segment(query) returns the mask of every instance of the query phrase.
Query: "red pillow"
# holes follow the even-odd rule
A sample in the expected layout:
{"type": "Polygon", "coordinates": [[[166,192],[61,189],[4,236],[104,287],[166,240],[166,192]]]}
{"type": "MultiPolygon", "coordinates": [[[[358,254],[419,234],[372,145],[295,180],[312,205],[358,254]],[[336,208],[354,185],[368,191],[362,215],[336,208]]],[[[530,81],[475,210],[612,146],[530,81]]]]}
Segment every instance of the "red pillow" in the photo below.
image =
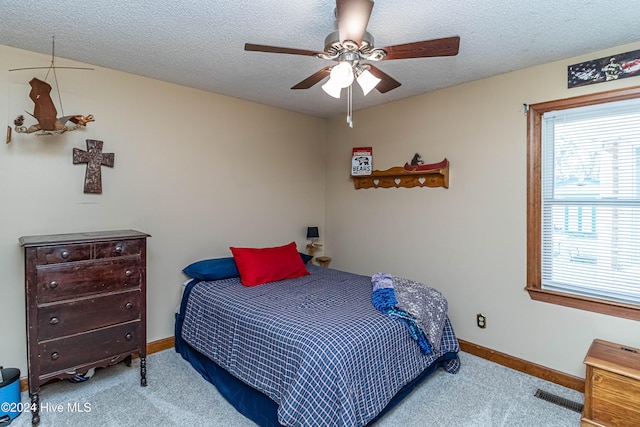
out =
{"type": "Polygon", "coordinates": [[[310,274],[307,270],[297,250],[295,242],[283,246],[266,248],[242,248],[230,247],[240,275],[241,283],[246,286],[254,286],[266,283],[280,280],[300,277],[310,274]]]}

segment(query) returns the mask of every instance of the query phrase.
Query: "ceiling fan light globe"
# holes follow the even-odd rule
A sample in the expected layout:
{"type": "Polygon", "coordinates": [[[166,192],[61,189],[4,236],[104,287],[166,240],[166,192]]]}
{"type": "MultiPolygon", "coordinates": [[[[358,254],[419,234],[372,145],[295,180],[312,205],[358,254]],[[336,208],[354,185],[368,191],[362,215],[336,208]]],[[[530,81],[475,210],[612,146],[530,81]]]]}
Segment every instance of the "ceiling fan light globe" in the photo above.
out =
{"type": "Polygon", "coordinates": [[[333,81],[333,84],[342,88],[349,87],[347,86],[351,85],[354,79],[354,74],[352,65],[348,62],[341,62],[335,66],[331,69],[330,76],[330,81],[333,81]]]}
{"type": "Polygon", "coordinates": [[[322,88],[324,92],[333,97],[337,99],[339,99],[341,95],[341,93],[342,87],[339,86],[334,83],[331,78],[326,83],[322,85],[322,88]]]}
{"type": "Polygon", "coordinates": [[[369,70],[366,70],[360,74],[357,79],[358,83],[362,89],[365,96],[374,89],[381,80],[381,79],[373,75],[369,70]]]}

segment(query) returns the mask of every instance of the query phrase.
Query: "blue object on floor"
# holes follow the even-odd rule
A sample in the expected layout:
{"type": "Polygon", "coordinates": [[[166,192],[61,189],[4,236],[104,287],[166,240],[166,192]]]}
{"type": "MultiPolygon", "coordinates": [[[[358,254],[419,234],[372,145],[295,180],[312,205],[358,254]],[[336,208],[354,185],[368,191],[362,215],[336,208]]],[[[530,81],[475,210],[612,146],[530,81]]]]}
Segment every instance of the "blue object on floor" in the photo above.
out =
{"type": "Polygon", "coordinates": [[[7,415],[11,421],[20,414],[19,407],[20,401],[20,388],[19,383],[20,371],[16,368],[0,368],[2,380],[0,383],[0,425],[4,426],[9,424],[7,423],[7,415]]]}

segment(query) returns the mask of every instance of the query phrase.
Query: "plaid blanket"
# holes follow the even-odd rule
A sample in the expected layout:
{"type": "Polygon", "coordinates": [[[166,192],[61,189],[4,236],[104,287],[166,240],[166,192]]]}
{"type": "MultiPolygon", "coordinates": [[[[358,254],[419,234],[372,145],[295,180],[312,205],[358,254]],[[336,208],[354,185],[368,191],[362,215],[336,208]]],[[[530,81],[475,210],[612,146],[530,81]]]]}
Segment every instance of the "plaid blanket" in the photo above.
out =
{"type": "MultiPolygon", "coordinates": [[[[397,392],[443,354],[460,350],[448,318],[444,324],[439,349],[428,356],[423,354],[400,323],[382,314],[372,306],[370,277],[308,265],[311,275],[252,287],[242,286],[238,278],[198,283],[193,287],[186,305],[182,336],[185,341],[235,376],[268,396],[279,405],[278,421],[285,426],[363,426],[377,415],[397,392]]],[[[456,357],[444,367],[451,373],[458,372],[459,362],[456,357]]]]}

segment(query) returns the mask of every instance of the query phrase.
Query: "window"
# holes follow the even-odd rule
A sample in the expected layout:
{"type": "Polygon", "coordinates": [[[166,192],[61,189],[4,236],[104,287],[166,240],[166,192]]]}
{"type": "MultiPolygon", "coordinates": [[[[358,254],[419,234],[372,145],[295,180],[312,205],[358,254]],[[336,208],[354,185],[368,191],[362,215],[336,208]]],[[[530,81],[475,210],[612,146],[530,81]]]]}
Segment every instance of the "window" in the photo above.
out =
{"type": "Polygon", "coordinates": [[[531,105],[528,114],[528,138],[527,289],[532,299],[623,317],[640,320],[640,87],[636,87],[531,105]]]}

